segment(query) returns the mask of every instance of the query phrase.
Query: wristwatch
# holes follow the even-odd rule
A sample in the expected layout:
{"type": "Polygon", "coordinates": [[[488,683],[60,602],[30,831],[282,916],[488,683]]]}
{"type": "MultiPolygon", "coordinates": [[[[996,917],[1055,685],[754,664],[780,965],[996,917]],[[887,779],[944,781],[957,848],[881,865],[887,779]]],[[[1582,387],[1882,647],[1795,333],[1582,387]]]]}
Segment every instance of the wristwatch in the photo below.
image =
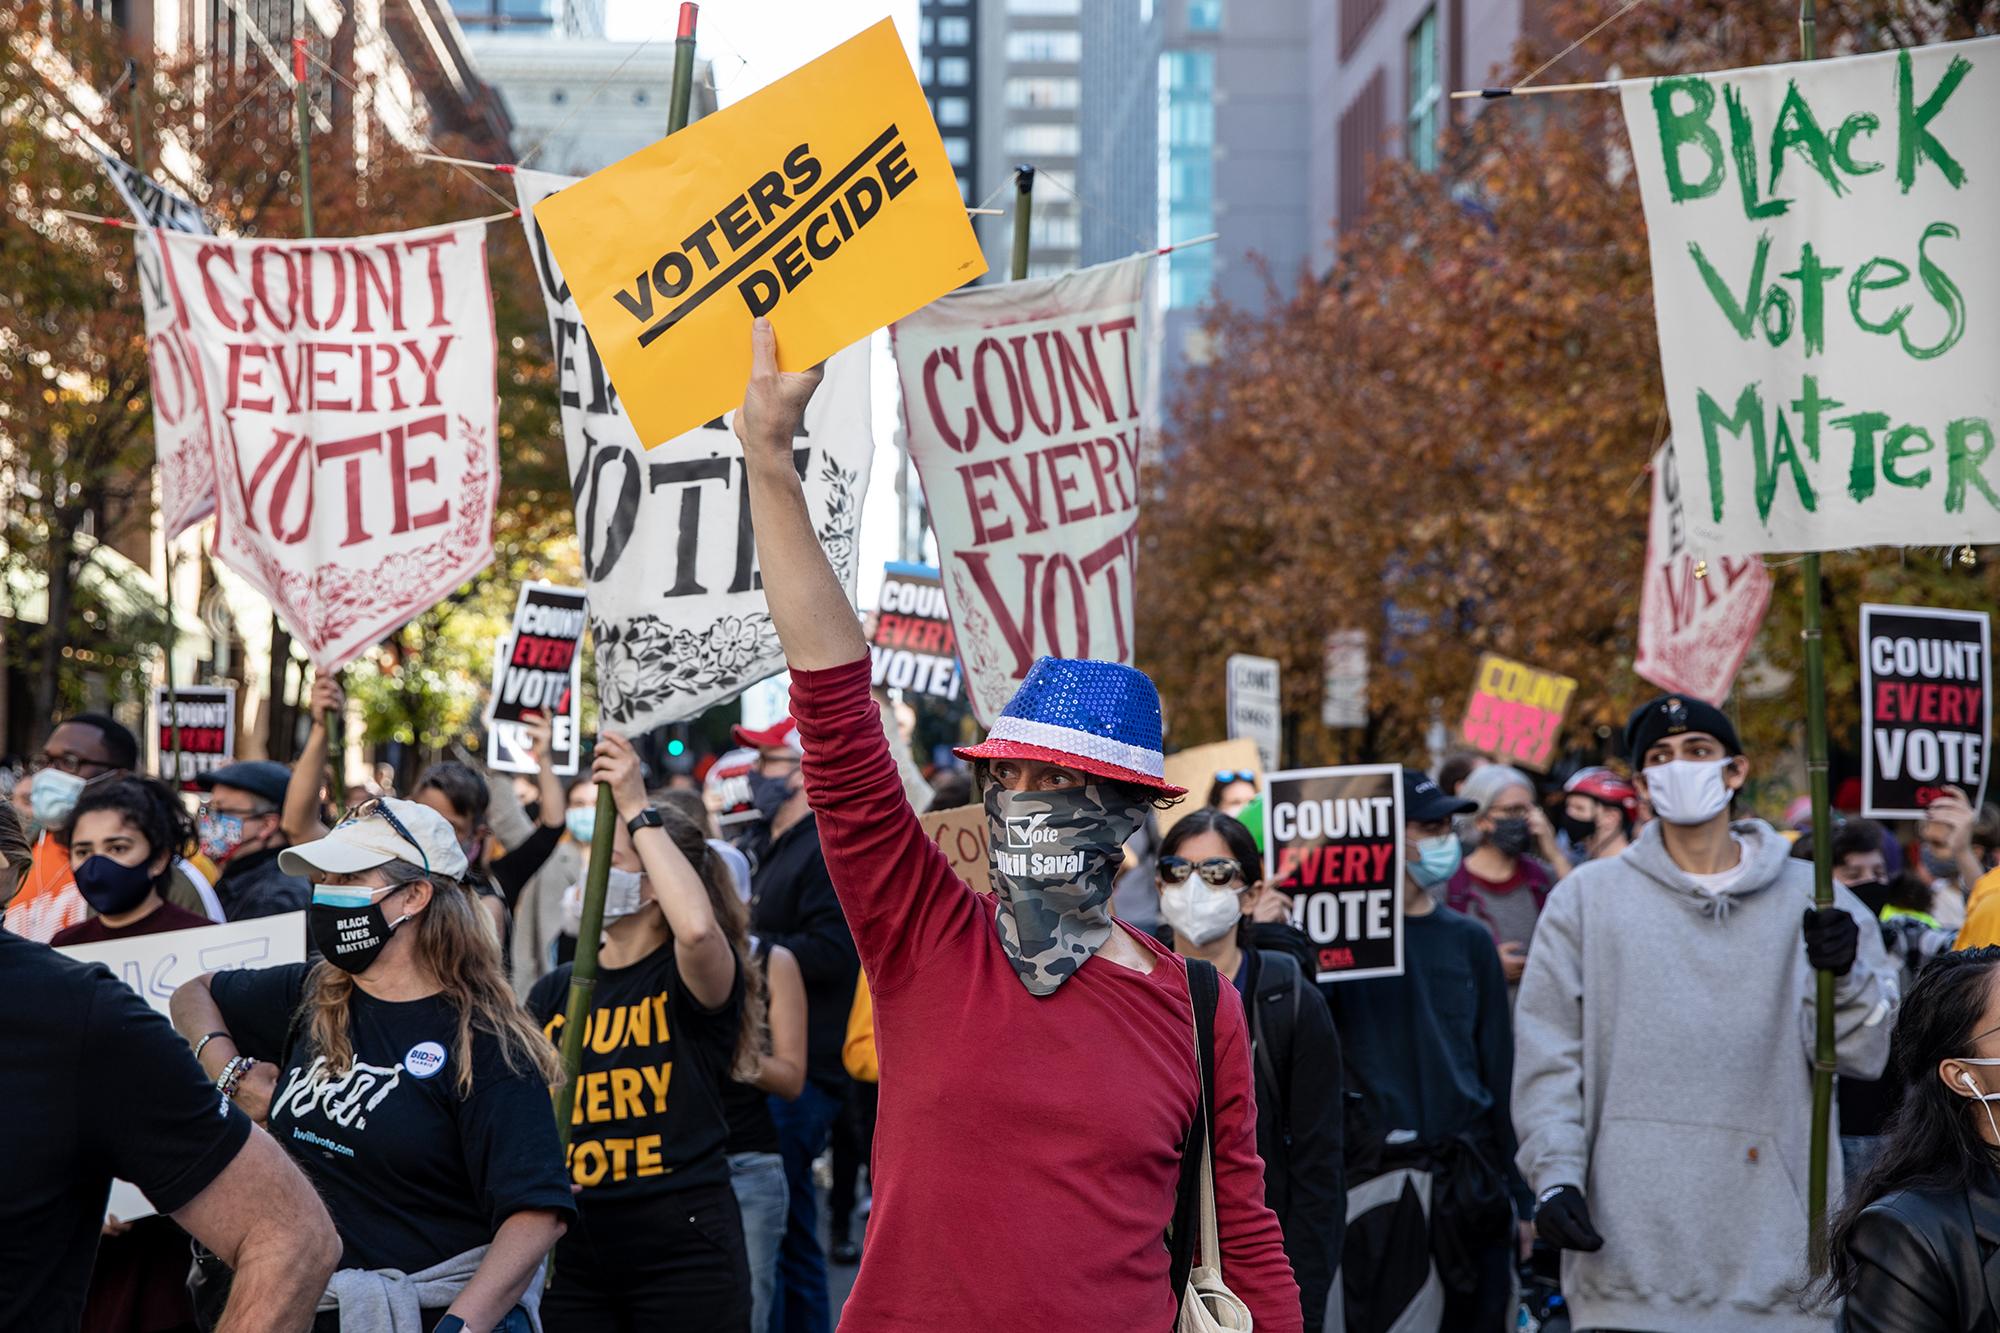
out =
{"type": "Polygon", "coordinates": [[[644,827],[664,828],[664,819],[656,808],[649,807],[627,821],[628,833],[634,836],[644,827]]]}
{"type": "Polygon", "coordinates": [[[455,1315],[447,1314],[434,1328],[434,1333],[462,1333],[466,1326],[463,1319],[455,1315]]]}

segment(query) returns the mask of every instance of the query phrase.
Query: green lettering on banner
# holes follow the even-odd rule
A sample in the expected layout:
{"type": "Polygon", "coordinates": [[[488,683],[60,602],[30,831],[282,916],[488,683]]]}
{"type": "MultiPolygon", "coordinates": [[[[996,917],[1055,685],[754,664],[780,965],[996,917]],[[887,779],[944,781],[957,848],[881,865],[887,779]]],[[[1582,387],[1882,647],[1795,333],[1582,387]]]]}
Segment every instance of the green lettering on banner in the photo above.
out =
{"type": "Polygon", "coordinates": [[[1799,267],[1780,276],[1798,281],[1801,291],[1801,306],[1800,321],[1805,355],[1823,351],[1825,346],[1824,286],[1843,270],[1841,266],[1824,266],[1809,240],[1802,245],[1799,267]]]}
{"type": "Polygon", "coordinates": [[[1862,134],[1873,135],[1880,127],[1880,118],[1870,113],[1861,112],[1847,117],[1836,132],[1833,149],[1835,163],[1842,172],[1856,176],[1874,173],[1884,169],[1884,163],[1858,160],[1853,157],[1853,139],[1862,134]]]}
{"type": "Polygon", "coordinates": [[[1764,271],[1772,240],[1768,230],[1759,236],[1746,290],[1740,303],[1707,258],[1698,242],[1690,241],[1688,248],[1702,278],[1721,311],[1741,340],[1748,340],[1752,335],[1759,294],[1764,288],[1764,271]]]}
{"type": "Polygon", "coordinates": [[[1816,375],[1803,375],[1801,396],[1790,403],[1792,410],[1800,416],[1802,423],[1802,440],[1809,456],[1817,463],[1821,457],[1822,416],[1826,413],[1839,408],[1845,404],[1821,393],[1816,375]]]}
{"type": "Polygon", "coordinates": [[[1865,501],[1874,494],[1876,473],[1876,438],[1889,424],[1888,414],[1880,412],[1860,412],[1832,421],[1833,426],[1850,430],[1855,438],[1851,458],[1848,495],[1857,502],[1865,501]]]}
{"type": "Polygon", "coordinates": [[[1739,438],[1748,430],[1762,470],[1765,447],[1762,401],[1756,383],[1752,382],[1744,387],[1739,396],[1734,415],[1726,415],[1706,390],[1697,389],[1697,404],[1705,450],[1713,520],[1720,524],[1724,515],[1724,483],[1718,427],[1739,438]]]}
{"type": "Polygon", "coordinates": [[[1885,320],[1870,320],[1862,311],[1863,294],[1868,291],[1889,290],[1901,285],[1909,279],[1909,269],[1898,261],[1883,256],[1870,259],[1857,270],[1850,282],[1848,291],[1851,316],[1858,327],[1869,333],[1886,334],[1897,330],[1914,308],[1909,305],[1898,306],[1885,320]],[[1872,277],[1877,268],[1892,271],[1894,276],[1883,281],[1872,277]]]}
{"type": "Polygon", "coordinates": [[[1697,76],[1659,79],[1650,91],[1660,134],[1663,162],[1671,198],[1678,204],[1711,196],[1720,188],[1726,172],[1721,140],[1709,121],[1716,101],[1714,86],[1697,76]],[[1708,159],[1707,173],[1699,180],[1690,184],[1681,168],[1681,150],[1689,145],[1698,148],[1708,159]],[[1685,111],[1674,111],[1673,100],[1678,93],[1685,93],[1693,104],[1685,111]]]}
{"type": "Polygon", "coordinates": [[[1960,188],[1965,178],[1964,170],[1927,128],[1971,69],[1971,63],[1962,56],[1955,56],[1929,96],[1919,105],[1915,100],[1912,59],[1909,50],[1899,51],[1896,83],[1898,106],[1898,161],[1897,178],[1901,191],[1907,194],[1914,184],[1917,167],[1926,159],[1931,160],[1953,188],[1960,188]]]}
{"type": "Polygon", "coordinates": [[[1846,188],[1839,179],[1835,169],[1833,149],[1798,87],[1795,79],[1788,83],[1769,149],[1770,178],[1769,191],[1776,193],[1783,166],[1783,155],[1787,149],[1797,150],[1826,183],[1836,197],[1844,194],[1846,188]]]}
{"type": "Polygon", "coordinates": [[[1907,458],[1917,457],[1930,452],[1935,448],[1935,441],[1923,427],[1915,425],[1904,425],[1891,432],[1884,442],[1882,456],[1882,473],[1891,484],[1905,488],[1920,489],[1928,484],[1933,472],[1927,465],[1912,473],[1902,473],[1898,466],[1907,458]],[[1921,441],[1920,445],[1909,444],[1912,439],[1921,441]]]}
{"type": "Polygon", "coordinates": [[[1920,360],[1932,359],[1946,352],[1962,338],[1966,325],[1965,303],[1959,288],[1929,257],[1926,247],[1935,238],[1959,239],[1959,229],[1950,223],[1934,222],[1926,228],[1918,245],[1919,277],[1925,287],[1947,312],[1949,323],[1945,337],[1932,347],[1920,348],[1912,344],[1907,335],[1907,321],[1897,330],[1904,349],[1911,356],[1920,360]]]}
{"type": "Polygon", "coordinates": [[[1779,466],[1788,466],[1802,509],[1808,514],[1816,511],[1816,496],[1797,451],[1786,417],[1781,412],[1775,416],[1771,451],[1768,459],[1761,445],[1761,428],[1756,455],[1756,496],[1760,517],[1767,525],[1779,480],[1779,466]]]}
{"type": "Polygon", "coordinates": [[[1979,490],[1991,507],[2000,511],[2000,498],[1982,473],[1983,465],[1995,450],[1995,432],[1988,421],[1978,418],[1960,418],[1949,423],[1946,430],[1947,478],[1945,508],[1948,513],[1963,513],[1968,482],[1979,490]],[[1980,437],[1981,444],[1976,450],[1970,446],[1975,433],[1980,437]]]}
{"type": "Polygon", "coordinates": [[[1789,209],[1790,201],[1781,199],[1759,200],[1758,193],[1759,174],[1755,155],[1754,130],[1740,93],[1733,86],[1725,85],[1723,95],[1730,125],[1732,153],[1736,168],[1746,217],[1752,219],[1784,215],[1789,209]]]}

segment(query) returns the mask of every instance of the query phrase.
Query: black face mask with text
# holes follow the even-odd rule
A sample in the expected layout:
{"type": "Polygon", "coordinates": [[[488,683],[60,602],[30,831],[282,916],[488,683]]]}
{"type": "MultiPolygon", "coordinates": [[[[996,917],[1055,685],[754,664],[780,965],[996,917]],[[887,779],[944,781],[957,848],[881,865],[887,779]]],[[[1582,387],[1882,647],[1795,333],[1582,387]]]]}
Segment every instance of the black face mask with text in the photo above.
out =
{"type": "Polygon", "coordinates": [[[1145,820],[1145,806],[1125,800],[1107,783],[1060,791],[1012,793],[996,785],[986,789],[985,805],[989,820],[992,878],[1000,904],[996,924],[1001,944],[1023,985],[1034,995],[1047,997],[1105,944],[1114,928],[1110,903],[1125,843],[1145,820]]]}
{"type": "Polygon", "coordinates": [[[316,948],[328,962],[352,974],[362,974],[376,961],[396,928],[412,917],[407,913],[390,923],[380,902],[372,900],[376,890],[366,886],[331,886],[315,885],[309,917],[309,931],[316,948]]]}

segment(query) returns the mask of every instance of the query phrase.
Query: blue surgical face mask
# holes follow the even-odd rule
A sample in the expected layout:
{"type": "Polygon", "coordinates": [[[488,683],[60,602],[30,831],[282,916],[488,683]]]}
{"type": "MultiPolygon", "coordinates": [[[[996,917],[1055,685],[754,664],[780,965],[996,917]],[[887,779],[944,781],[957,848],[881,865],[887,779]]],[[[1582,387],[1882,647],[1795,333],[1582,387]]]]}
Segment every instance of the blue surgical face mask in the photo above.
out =
{"type": "Polygon", "coordinates": [[[569,808],[565,816],[565,826],[570,836],[579,843],[588,844],[593,842],[596,812],[594,807],[569,808]]]}
{"type": "Polygon", "coordinates": [[[35,774],[31,794],[32,809],[36,822],[46,829],[59,828],[68,821],[87,783],[82,777],[53,768],[45,768],[35,774]]]}
{"type": "Polygon", "coordinates": [[[1459,869],[1462,859],[1462,846],[1456,834],[1447,833],[1419,840],[1417,844],[1418,858],[1416,862],[1407,866],[1407,873],[1421,888],[1430,889],[1449,880],[1459,869]]]}

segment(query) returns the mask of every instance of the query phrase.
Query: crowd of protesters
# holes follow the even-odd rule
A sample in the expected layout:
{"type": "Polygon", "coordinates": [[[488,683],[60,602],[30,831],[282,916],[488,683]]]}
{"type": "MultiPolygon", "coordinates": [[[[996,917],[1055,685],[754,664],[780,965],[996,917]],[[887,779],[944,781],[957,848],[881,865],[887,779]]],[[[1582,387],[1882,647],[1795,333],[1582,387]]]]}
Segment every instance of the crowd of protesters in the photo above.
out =
{"type": "Polygon", "coordinates": [[[517,780],[455,758],[334,813],[321,787],[340,690],[322,681],[298,764],[240,761],[206,774],[197,806],[144,775],[133,733],[101,712],[63,719],[0,807],[0,967],[39,998],[0,1056],[18,1127],[1,1148],[0,1267],[35,1279],[0,1285],[0,1326],[142,1333],[189,1329],[742,1331],[1012,1327],[1169,1329],[1190,1284],[1221,1284],[1261,1331],[1878,1329],[1995,1328],[1981,1274],[2000,1243],[2000,811],[1949,789],[1908,829],[1843,816],[1831,833],[1834,907],[1815,908],[1811,835],[1741,808],[1754,763],[1722,710],[1666,695],[1632,712],[1618,766],[1582,765],[1552,781],[1466,754],[1404,769],[1402,973],[1322,985],[1283,881],[1267,872],[1254,773],[1221,770],[1190,797],[1164,780],[1161,710],[1150,680],[1127,666],[1044,658],[982,742],[920,767],[807,520],[789,445],[816,373],[780,374],[764,327],[740,431],[760,562],[792,674],[790,715],[737,734],[741,798],[649,773],[629,738],[603,733],[579,779],[556,777],[546,721],[529,725],[538,772],[517,780]],[[173,1031],[120,983],[47,949],[303,912],[302,964],[207,972],[172,995],[173,1031]],[[1824,1169],[1838,1211],[1823,1265],[1807,1252],[1816,976],[1831,972],[1839,1140],[1824,1169]],[[615,810],[596,986],[579,1012],[569,1001],[601,782],[615,810]],[[993,841],[991,898],[967,889],[917,814],[979,803],[993,841]],[[548,1100],[576,1022],[582,1053],[562,1138],[548,1100]],[[113,1176],[138,1183],[158,1213],[133,1221],[103,1214],[113,1176]],[[829,1295],[829,1265],[860,1265],[843,1311],[829,1295]]]}

